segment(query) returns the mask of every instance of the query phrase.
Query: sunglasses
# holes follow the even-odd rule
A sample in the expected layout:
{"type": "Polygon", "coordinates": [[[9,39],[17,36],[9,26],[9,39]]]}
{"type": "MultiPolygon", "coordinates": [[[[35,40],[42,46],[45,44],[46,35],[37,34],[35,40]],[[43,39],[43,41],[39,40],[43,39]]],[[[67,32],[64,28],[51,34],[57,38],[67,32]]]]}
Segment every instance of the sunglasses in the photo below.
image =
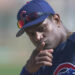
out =
{"type": "Polygon", "coordinates": [[[24,10],[23,13],[22,11],[20,15],[21,19],[17,22],[18,29],[19,27],[20,29],[26,24],[29,22],[34,21],[36,19],[37,19],[42,16],[46,14],[46,15],[49,14],[51,13],[49,13],[37,12],[35,12],[27,14],[26,13],[24,10]]]}

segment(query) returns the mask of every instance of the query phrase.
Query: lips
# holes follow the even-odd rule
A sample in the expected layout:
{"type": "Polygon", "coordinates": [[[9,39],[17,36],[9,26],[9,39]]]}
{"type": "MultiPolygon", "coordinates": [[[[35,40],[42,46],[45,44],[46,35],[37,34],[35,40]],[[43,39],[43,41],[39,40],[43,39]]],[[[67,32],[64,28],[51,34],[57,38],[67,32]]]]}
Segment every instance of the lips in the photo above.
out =
{"type": "Polygon", "coordinates": [[[36,41],[36,44],[39,45],[43,42],[45,42],[45,44],[47,44],[47,40],[46,39],[44,40],[36,41]]]}
{"type": "Polygon", "coordinates": [[[36,40],[35,44],[37,47],[43,42],[45,42],[45,45],[43,49],[46,50],[46,49],[50,49],[50,43],[49,45],[47,39],[43,39],[45,40],[41,39],[43,40],[37,41],[36,40]]]}

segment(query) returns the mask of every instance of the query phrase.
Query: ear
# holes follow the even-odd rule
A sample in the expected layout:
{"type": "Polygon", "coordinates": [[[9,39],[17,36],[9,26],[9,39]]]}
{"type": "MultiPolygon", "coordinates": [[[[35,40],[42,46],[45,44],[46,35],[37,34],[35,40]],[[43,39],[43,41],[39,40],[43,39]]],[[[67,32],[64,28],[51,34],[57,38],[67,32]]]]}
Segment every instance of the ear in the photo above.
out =
{"type": "Polygon", "coordinates": [[[59,27],[60,27],[61,19],[60,21],[60,16],[57,14],[53,15],[53,18],[52,19],[55,24],[59,27]]]}

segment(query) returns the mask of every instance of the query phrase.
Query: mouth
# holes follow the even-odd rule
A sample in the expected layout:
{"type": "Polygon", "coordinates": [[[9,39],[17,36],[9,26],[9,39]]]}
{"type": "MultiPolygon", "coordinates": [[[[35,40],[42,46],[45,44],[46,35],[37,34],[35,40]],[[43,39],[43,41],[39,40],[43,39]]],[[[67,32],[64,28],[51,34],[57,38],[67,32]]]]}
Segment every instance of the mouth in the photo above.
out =
{"type": "Polygon", "coordinates": [[[45,39],[44,43],[45,41],[45,47],[44,45],[43,50],[45,50],[50,49],[50,45],[45,39]]]}
{"type": "Polygon", "coordinates": [[[43,42],[45,42],[46,45],[46,40],[39,40],[41,41],[36,41],[36,43],[35,43],[37,46],[41,44],[43,42]]]}
{"type": "Polygon", "coordinates": [[[45,46],[44,46],[43,50],[50,49],[50,44],[47,43],[49,42],[45,39],[46,40],[41,40],[37,42],[36,43],[36,47],[37,47],[43,42],[45,42],[45,46]]]}

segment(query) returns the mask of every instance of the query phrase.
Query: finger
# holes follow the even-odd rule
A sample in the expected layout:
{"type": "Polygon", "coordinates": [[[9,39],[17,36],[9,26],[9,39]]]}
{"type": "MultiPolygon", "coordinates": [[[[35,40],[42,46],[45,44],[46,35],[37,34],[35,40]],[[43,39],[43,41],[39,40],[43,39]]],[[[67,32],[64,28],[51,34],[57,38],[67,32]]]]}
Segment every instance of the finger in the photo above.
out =
{"type": "Polygon", "coordinates": [[[32,55],[33,57],[37,55],[39,52],[39,51],[43,50],[43,48],[45,44],[45,42],[43,42],[33,51],[32,55]]]}
{"type": "Polygon", "coordinates": [[[35,64],[42,66],[52,66],[52,63],[45,61],[41,61],[43,62],[38,62],[35,64]]]}
{"type": "Polygon", "coordinates": [[[52,53],[49,53],[48,50],[46,51],[42,51],[37,55],[40,57],[47,56],[52,59],[53,59],[53,57],[52,53]]]}
{"type": "Polygon", "coordinates": [[[37,48],[38,52],[39,51],[43,50],[44,45],[45,47],[45,42],[43,42],[40,44],[39,45],[37,48]]]}
{"type": "Polygon", "coordinates": [[[47,56],[42,56],[44,57],[38,57],[34,60],[37,62],[39,61],[39,62],[43,61],[52,62],[52,59],[47,56]]]}

